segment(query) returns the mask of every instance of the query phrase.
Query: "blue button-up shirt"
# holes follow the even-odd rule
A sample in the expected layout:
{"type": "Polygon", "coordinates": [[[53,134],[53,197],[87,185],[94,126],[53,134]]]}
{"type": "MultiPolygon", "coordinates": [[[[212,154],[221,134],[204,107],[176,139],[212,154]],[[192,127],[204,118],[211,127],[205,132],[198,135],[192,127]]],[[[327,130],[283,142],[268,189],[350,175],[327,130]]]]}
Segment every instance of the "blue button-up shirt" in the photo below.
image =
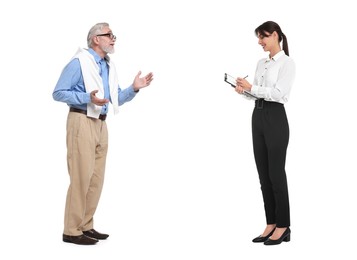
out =
{"type": "MultiPolygon", "coordinates": [[[[87,110],[87,104],[91,102],[90,93],[86,93],[83,77],[79,60],[75,58],[68,63],[63,70],[53,92],[53,96],[54,100],[62,102],[67,103],[68,106],[73,107],[84,110],[87,110]]],[[[105,98],[118,98],[119,106],[131,100],[135,97],[136,93],[131,85],[127,88],[123,90],[118,86],[118,97],[110,97],[109,89],[108,76],[109,71],[106,65],[106,71],[101,71],[101,73],[106,73],[105,77],[102,76],[103,80],[103,85],[105,93],[105,98]]],[[[87,50],[93,55],[96,62],[100,66],[99,62],[103,59],[91,48],[87,50]]],[[[108,104],[102,107],[101,114],[106,114],[108,110],[108,104]]]]}

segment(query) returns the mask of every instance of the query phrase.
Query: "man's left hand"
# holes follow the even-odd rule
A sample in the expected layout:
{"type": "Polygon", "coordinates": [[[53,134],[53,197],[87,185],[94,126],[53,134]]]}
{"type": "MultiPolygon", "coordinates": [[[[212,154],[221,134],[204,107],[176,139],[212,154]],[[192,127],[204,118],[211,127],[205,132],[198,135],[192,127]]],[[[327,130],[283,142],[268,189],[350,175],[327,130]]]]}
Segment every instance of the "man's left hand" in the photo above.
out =
{"type": "Polygon", "coordinates": [[[153,73],[151,72],[146,75],[147,76],[141,77],[140,78],[141,72],[142,71],[139,71],[135,78],[133,83],[134,91],[138,91],[142,88],[149,86],[153,79],[153,73]]]}

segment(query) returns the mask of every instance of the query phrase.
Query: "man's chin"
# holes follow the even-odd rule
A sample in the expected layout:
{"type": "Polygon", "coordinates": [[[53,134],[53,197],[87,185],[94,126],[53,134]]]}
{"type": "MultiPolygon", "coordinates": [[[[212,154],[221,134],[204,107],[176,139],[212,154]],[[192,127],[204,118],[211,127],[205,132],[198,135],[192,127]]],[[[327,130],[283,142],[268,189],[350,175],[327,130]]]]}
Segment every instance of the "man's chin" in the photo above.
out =
{"type": "Polygon", "coordinates": [[[115,51],[115,49],[113,48],[105,48],[104,51],[109,54],[113,54],[115,51]]]}

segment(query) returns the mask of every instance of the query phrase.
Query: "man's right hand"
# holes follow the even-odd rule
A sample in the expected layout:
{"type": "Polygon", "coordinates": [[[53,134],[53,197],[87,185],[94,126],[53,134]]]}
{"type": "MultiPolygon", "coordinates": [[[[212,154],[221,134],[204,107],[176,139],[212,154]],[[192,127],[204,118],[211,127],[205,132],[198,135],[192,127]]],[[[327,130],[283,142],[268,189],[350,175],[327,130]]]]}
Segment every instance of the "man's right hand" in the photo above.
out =
{"type": "Polygon", "coordinates": [[[91,101],[94,104],[98,106],[102,106],[109,102],[109,100],[107,99],[101,99],[95,96],[97,95],[95,95],[98,91],[99,90],[95,90],[90,93],[91,101]]]}

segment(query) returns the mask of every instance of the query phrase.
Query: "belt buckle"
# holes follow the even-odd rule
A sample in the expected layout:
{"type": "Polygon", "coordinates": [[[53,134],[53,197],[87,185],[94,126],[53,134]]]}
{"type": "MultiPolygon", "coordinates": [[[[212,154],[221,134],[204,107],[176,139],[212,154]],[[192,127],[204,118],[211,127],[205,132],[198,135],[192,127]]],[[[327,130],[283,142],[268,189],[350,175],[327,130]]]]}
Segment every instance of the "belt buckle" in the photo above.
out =
{"type": "Polygon", "coordinates": [[[264,102],[264,99],[258,99],[257,102],[256,106],[258,110],[259,109],[263,109],[264,105],[263,106],[264,102]]]}
{"type": "Polygon", "coordinates": [[[107,116],[106,114],[100,114],[99,119],[103,121],[105,121],[107,116]]]}

